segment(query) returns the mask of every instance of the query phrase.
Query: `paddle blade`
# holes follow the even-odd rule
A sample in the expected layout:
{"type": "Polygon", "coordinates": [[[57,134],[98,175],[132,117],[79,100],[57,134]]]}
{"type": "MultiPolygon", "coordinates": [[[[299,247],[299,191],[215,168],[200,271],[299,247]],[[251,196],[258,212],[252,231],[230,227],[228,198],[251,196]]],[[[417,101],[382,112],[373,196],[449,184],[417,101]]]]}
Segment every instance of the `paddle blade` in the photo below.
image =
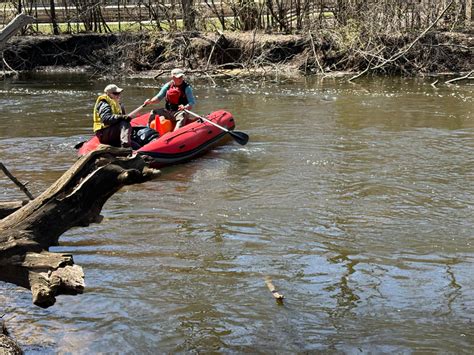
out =
{"type": "Polygon", "coordinates": [[[249,136],[246,134],[242,132],[232,131],[228,131],[229,134],[234,138],[236,142],[242,145],[246,145],[249,139],[249,136]]]}

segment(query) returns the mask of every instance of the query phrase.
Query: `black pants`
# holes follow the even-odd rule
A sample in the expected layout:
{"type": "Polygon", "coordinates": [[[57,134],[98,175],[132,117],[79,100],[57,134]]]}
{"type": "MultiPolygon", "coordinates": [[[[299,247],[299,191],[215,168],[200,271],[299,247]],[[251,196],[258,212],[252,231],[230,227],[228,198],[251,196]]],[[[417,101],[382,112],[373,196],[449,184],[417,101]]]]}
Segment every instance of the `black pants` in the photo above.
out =
{"type": "Polygon", "coordinates": [[[130,122],[123,120],[115,124],[104,128],[96,132],[96,135],[101,143],[110,145],[118,147],[122,147],[127,148],[131,147],[131,127],[130,122]]]}

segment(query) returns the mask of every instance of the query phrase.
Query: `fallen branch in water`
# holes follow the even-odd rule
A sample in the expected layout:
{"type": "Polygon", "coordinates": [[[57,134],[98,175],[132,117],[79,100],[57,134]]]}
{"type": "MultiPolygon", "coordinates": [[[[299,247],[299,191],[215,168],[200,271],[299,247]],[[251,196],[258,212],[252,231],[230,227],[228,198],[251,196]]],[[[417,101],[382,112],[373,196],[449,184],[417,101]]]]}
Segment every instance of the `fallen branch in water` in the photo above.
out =
{"type": "Polygon", "coordinates": [[[35,199],[34,198],[32,194],[29,191],[26,186],[28,184],[23,184],[11,174],[9,170],[5,167],[3,163],[0,162],[0,168],[5,174],[8,177],[20,188],[20,190],[24,192],[27,197],[31,200],[35,199]]]}
{"type": "Polygon", "coordinates": [[[470,78],[474,71],[471,71],[465,75],[461,77],[456,78],[446,81],[445,84],[451,84],[451,83],[467,79],[472,79],[470,78]]]}
{"type": "Polygon", "coordinates": [[[277,302],[282,303],[284,298],[284,296],[278,292],[272,281],[269,277],[266,277],[265,282],[268,288],[277,302]]]}

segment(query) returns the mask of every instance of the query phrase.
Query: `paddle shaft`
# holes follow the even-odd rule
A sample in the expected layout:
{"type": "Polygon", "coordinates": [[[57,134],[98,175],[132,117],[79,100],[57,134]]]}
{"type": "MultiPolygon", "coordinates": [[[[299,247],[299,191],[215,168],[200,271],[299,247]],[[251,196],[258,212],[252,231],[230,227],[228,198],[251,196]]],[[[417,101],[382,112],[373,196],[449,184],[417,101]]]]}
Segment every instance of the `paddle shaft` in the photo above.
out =
{"type": "Polygon", "coordinates": [[[208,119],[190,111],[185,109],[184,111],[190,114],[207,122],[215,126],[228,133],[230,133],[232,132],[228,129],[219,125],[208,119]]]}
{"type": "Polygon", "coordinates": [[[130,116],[131,118],[135,118],[133,117],[142,109],[146,106],[146,104],[142,104],[142,105],[134,110],[127,115],[130,116]]]}
{"type": "Polygon", "coordinates": [[[206,118],[196,114],[188,110],[183,110],[186,112],[196,117],[213,125],[217,127],[225,132],[229,134],[234,138],[236,142],[242,145],[244,145],[248,143],[249,137],[248,135],[242,132],[233,131],[221,126],[218,124],[206,118]]]}

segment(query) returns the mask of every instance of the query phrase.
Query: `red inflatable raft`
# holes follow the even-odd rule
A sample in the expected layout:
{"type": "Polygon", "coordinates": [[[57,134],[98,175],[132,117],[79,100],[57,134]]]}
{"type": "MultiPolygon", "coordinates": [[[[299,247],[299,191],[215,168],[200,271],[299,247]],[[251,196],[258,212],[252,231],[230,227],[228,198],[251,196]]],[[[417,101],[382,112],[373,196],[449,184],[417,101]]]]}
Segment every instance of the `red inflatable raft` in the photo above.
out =
{"type": "MultiPolygon", "coordinates": [[[[135,151],[140,154],[149,156],[153,158],[152,166],[158,167],[185,162],[193,158],[202,154],[211,148],[224,142],[229,137],[228,133],[235,134],[232,132],[227,132],[206,121],[201,120],[190,123],[174,132],[163,133],[159,138],[155,139],[135,151]]],[[[234,118],[230,113],[223,110],[219,110],[211,113],[205,118],[226,129],[233,130],[235,126],[234,118]]],[[[78,155],[84,155],[96,149],[100,143],[95,135],[78,149],[78,155]]],[[[134,129],[147,126],[152,112],[149,112],[132,120],[131,124],[134,129]]]]}

